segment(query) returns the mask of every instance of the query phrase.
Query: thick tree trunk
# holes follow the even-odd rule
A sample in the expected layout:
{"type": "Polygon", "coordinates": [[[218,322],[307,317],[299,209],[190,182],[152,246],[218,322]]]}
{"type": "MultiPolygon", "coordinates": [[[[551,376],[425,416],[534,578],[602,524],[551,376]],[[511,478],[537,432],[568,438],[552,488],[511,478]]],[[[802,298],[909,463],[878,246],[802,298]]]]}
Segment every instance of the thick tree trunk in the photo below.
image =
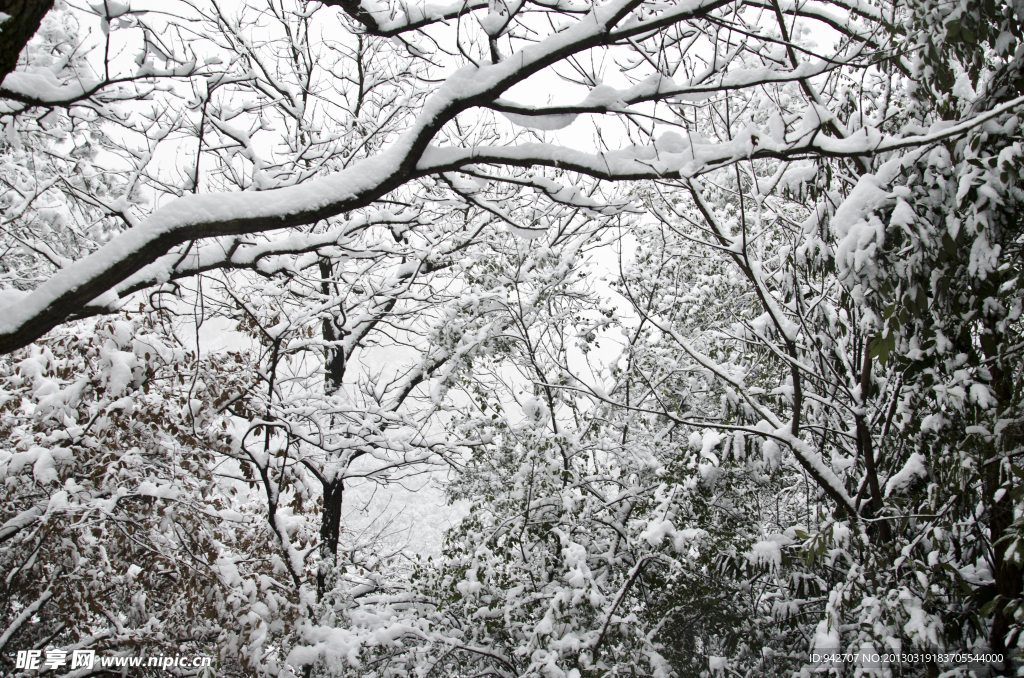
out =
{"type": "Polygon", "coordinates": [[[20,54],[27,43],[37,31],[45,14],[53,7],[53,0],[0,0],[0,12],[9,16],[0,25],[0,81],[15,69],[20,54]]]}
{"type": "MultiPolygon", "coordinates": [[[[324,353],[325,375],[325,393],[330,396],[339,390],[343,382],[347,358],[344,351],[340,346],[334,345],[326,348],[324,353]]],[[[326,296],[330,296],[332,292],[337,293],[336,289],[332,290],[333,267],[330,261],[326,259],[320,259],[319,264],[321,276],[321,292],[326,296]]],[[[322,321],[322,330],[324,342],[338,342],[343,336],[343,332],[335,323],[335,319],[331,317],[325,317],[322,321]]]]}
{"type": "Polygon", "coordinates": [[[343,479],[339,478],[329,483],[323,483],[323,510],[321,515],[320,544],[320,564],[317,577],[318,593],[318,600],[322,598],[332,583],[333,571],[337,561],[337,553],[341,527],[340,523],[343,500],[344,484],[343,479]]]}
{"type": "MultiPolygon", "coordinates": [[[[323,507],[321,516],[320,543],[320,562],[317,579],[318,599],[322,599],[329,587],[333,587],[333,573],[337,560],[337,552],[341,528],[340,523],[344,489],[344,481],[342,477],[337,477],[331,480],[323,482],[323,507]]],[[[327,347],[324,353],[325,381],[324,388],[326,395],[332,395],[340,389],[343,382],[347,358],[342,348],[336,345],[327,347]]],[[[319,266],[321,277],[321,290],[325,297],[338,290],[332,288],[333,266],[328,259],[320,259],[319,266]]],[[[335,323],[334,318],[328,317],[321,322],[324,342],[336,342],[341,339],[343,332],[335,323]]]]}

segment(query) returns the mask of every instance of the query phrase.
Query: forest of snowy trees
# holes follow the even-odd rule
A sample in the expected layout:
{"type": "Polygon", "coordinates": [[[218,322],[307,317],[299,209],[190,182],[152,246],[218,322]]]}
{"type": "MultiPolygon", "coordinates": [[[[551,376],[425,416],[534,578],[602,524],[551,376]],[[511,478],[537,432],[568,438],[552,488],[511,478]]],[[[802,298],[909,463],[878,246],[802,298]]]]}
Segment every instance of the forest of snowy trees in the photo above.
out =
{"type": "Polygon", "coordinates": [[[37,675],[17,653],[90,650],[103,657],[211,656],[212,667],[116,669],[53,664],[45,675],[528,678],[1024,675],[1024,227],[1024,0],[458,0],[446,5],[413,0],[0,0],[0,675],[37,675]],[[891,661],[821,660],[837,652],[893,655],[891,661]]]}

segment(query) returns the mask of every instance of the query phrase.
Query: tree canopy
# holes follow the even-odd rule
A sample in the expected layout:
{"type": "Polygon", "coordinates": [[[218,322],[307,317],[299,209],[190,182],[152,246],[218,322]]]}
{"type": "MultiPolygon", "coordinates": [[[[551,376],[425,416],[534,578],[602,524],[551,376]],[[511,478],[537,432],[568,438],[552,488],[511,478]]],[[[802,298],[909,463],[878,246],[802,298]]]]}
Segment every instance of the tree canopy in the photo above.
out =
{"type": "Polygon", "coordinates": [[[1017,675],[1024,665],[1024,472],[1021,468],[1024,150],[1024,3],[850,0],[468,0],[452,3],[299,0],[0,4],[0,478],[0,650],[4,673],[17,674],[15,650],[92,648],[102,656],[211,655],[215,675],[582,678],[610,676],[1017,675]],[[413,548],[392,510],[365,496],[408,497],[412,531],[435,531],[415,498],[433,481],[458,508],[441,544],[413,548]],[[851,651],[910,657],[881,663],[811,657],[851,651]]]}

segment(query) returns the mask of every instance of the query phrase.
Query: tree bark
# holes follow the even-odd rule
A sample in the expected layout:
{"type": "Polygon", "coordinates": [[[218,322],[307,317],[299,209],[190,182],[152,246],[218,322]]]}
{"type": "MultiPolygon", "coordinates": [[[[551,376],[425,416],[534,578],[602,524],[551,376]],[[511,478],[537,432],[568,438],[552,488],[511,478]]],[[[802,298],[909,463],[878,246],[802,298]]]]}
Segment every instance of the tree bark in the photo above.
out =
{"type": "Polygon", "coordinates": [[[321,558],[317,577],[318,599],[322,599],[332,581],[327,576],[332,573],[337,563],[337,553],[341,528],[340,523],[343,500],[344,484],[343,479],[339,477],[331,482],[323,484],[323,511],[321,516],[320,543],[320,554],[321,558]]]}
{"type": "Polygon", "coordinates": [[[53,0],[0,0],[0,12],[9,16],[0,25],[0,82],[15,69],[20,54],[27,43],[37,31],[45,14],[53,7],[53,0]]]}
{"type": "MultiPolygon", "coordinates": [[[[332,395],[340,389],[343,382],[347,360],[344,349],[335,344],[327,347],[324,352],[325,374],[325,395],[332,395]]],[[[330,260],[321,258],[318,263],[321,275],[321,292],[326,296],[337,293],[336,289],[332,290],[333,266],[330,260]]],[[[322,334],[325,342],[339,342],[343,337],[343,329],[335,324],[335,319],[331,317],[325,317],[322,321],[322,334]]],[[[338,306],[344,314],[343,303],[338,306]]]]}

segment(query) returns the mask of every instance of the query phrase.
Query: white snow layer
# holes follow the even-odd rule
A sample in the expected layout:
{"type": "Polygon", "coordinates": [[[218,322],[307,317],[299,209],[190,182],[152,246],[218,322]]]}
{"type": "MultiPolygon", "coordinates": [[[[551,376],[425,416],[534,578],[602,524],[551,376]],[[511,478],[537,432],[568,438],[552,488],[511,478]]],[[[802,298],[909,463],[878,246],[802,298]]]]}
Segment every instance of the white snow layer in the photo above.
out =
{"type": "Polygon", "coordinates": [[[904,491],[915,480],[919,478],[924,478],[928,475],[925,464],[926,458],[915,451],[910,457],[901,470],[888,479],[885,488],[885,496],[888,497],[893,491],[897,492],[904,491]]]}

